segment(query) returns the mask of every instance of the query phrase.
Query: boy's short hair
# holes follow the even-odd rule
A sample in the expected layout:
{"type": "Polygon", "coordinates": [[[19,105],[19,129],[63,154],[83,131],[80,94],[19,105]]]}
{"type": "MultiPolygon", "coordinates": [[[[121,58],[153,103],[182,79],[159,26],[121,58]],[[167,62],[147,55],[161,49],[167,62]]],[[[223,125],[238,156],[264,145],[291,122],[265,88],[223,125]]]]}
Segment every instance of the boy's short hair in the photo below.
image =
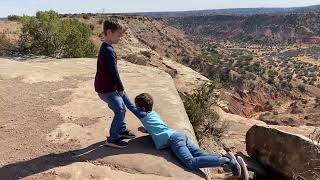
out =
{"type": "Polygon", "coordinates": [[[103,26],[103,33],[106,34],[107,32],[107,30],[111,30],[111,32],[116,32],[114,31],[120,30],[124,31],[127,29],[115,20],[105,20],[103,26]]]}
{"type": "Polygon", "coordinates": [[[153,105],[153,99],[151,95],[147,93],[143,93],[135,97],[135,104],[140,108],[144,108],[146,112],[151,111],[152,111],[153,105]]]}

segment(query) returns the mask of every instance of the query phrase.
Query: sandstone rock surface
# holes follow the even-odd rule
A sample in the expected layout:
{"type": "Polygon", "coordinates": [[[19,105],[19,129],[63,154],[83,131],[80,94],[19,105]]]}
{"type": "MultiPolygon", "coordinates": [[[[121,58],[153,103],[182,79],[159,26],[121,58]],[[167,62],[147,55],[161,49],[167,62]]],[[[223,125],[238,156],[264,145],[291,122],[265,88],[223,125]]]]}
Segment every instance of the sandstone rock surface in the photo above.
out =
{"type": "MultiPolygon", "coordinates": [[[[108,133],[113,115],[112,111],[99,99],[93,88],[96,65],[96,59],[37,59],[21,62],[0,58],[0,132],[1,136],[0,143],[0,177],[6,179],[24,178],[69,179],[89,178],[108,179],[168,179],[205,179],[203,172],[191,172],[182,167],[179,161],[167,150],[157,151],[153,146],[151,138],[137,129],[143,125],[128,111],[126,118],[128,125],[137,135],[136,139],[129,141],[128,148],[121,150],[114,149],[103,146],[103,142],[108,133]]],[[[195,135],[173,81],[168,74],[155,68],[136,65],[119,60],[120,74],[123,80],[128,95],[132,98],[141,92],[148,92],[154,97],[155,103],[154,108],[163,118],[169,126],[185,133],[196,143],[195,135]]]]}

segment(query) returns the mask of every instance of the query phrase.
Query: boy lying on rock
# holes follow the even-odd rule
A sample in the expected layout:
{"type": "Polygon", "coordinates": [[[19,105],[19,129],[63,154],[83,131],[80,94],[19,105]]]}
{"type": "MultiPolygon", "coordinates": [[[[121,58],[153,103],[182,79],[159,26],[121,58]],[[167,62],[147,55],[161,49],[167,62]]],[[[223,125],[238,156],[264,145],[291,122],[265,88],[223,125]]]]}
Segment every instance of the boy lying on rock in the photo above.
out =
{"type": "Polygon", "coordinates": [[[163,121],[157,112],[152,111],[153,105],[153,98],[148,93],[143,93],[135,97],[135,106],[131,103],[127,95],[123,95],[123,100],[127,108],[138,118],[139,118],[146,130],[151,136],[155,145],[156,149],[161,150],[159,149],[170,148],[173,152],[184,165],[190,169],[195,169],[213,167],[221,167],[225,166],[229,167],[232,172],[234,176],[240,177],[241,173],[241,167],[237,160],[235,156],[230,152],[224,155],[214,154],[209,154],[203,151],[197,146],[192,143],[185,134],[177,131],[168,127],[163,121]]]}

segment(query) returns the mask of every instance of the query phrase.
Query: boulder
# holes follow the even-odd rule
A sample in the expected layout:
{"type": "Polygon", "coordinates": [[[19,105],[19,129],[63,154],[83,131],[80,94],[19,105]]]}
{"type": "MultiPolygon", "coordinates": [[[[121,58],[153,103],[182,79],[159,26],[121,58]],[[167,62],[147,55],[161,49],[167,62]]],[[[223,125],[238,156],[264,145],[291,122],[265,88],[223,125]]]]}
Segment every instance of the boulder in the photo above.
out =
{"type": "Polygon", "coordinates": [[[269,126],[259,125],[253,125],[248,131],[246,135],[246,149],[249,156],[257,160],[270,170],[275,172],[285,177],[290,179],[294,178],[299,179],[306,179],[310,180],[319,178],[320,172],[320,146],[316,143],[302,135],[298,135],[286,132],[269,126]]]}

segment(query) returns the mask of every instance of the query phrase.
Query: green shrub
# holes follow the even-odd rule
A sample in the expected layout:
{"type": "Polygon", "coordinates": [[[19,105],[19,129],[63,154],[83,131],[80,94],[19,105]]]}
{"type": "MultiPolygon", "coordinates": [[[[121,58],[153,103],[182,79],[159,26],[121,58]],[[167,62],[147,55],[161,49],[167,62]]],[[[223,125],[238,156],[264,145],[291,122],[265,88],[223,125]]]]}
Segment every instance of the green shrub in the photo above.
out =
{"type": "Polygon", "coordinates": [[[19,21],[20,20],[20,16],[16,15],[8,15],[7,19],[10,21],[19,21]]]}
{"type": "Polygon", "coordinates": [[[274,105],[274,102],[270,101],[272,100],[267,100],[269,101],[265,102],[265,108],[269,109],[273,109],[274,105]]]}
{"type": "Polygon", "coordinates": [[[149,51],[140,51],[141,54],[148,58],[151,58],[151,54],[153,54],[149,51]]]}
{"type": "Polygon", "coordinates": [[[140,55],[140,56],[136,54],[130,54],[126,56],[125,55],[124,59],[132,63],[140,65],[146,65],[147,63],[147,59],[143,56],[140,55]]]}
{"type": "Polygon", "coordinates": [[[98,24],[101,24],[105,21],[103,19],[99,19],[98,22],[98,24]]]}
{"type": "Polygon", "coordinates": [[[268,77],[273,79],[278,76],[278,72],[274,70],[270,70],[272,69],[268,70],[268,77]]]}
{"type": "Polygon", "coordinates": [[[253,60],[253,56],[251,55],[243,55],[239,57],[238,60],[240,61],[244,61],[249,62],[253,60]]]}
{"type": "Polygon", "coordinates": [[[95,26],[92,24],[90,24],[89,27],[92,31],[94,30],[95,26]]]}
{"type": "Polygon", "coordinates": [[[22,30],[22,34],[20,40],[20,47],[27,52],[37,55],[42,55],[56,57],[64,57],[69,58],[73,57],[77,58],[82,57],[92,57],[96,55],[97,50],[94,45],[90,40],[90,38],[92,31],[89,26],[75,19],[71,19],[61,20],[56,12],[52,11],[45,12],[37,12],[36,17],[23,16],[22,21],[23,26],[22,30]]]}
{"type": "Polygon", "coordinates": [[[5,54],[11,51],[14,51],[15,49],[15,47],[10,41],[7,37],[6,35],[2,34],[0,34],[0,54],[5,54]]]}
{"type": "Polygon", "coordinates": [[[152,45],[150,48],[153,50],[156,50],[157,48],[157,46],[156,45],[152,45]]]}
{"type": "Polygon", "coordinates": [[[81,16],[82,18],[87,20],[90,19],[90,14],[84,13],[82,13],[81,16]]]}
{"type": "Polygon", "coordinates": [[[219,116],[212,108],[216,103],[214,91],[219,85],[218,81],[214,80],[211,84],[204,84],[192,94],[183,94],[182,97],[186,111],[190,120],[190,121],[193,126],[198,139],[206,135],[212,135],[216,138],[220,138],[223,132],[225,132],[228,126],[228,124],[224,122],[220,121],[219,116]]]}
{"type": "Polygon", "coordinates": [[[252,65],[248,66],[247,66],[246,70],[256,74],[260,74],[262,69],[260,64],[257,62],[253,63],[252,65]]]}
{"type": "Polygon", "coordinates": [[[0,49],[1,49],[5,48],[10,41],[9,40],[6,35],[2,34],[0,34],[0,49]]]}
{"type": "Polygon", "coordinates": [[[299,87],[298,88],[301,92],[305,92],[306,90],[306,89],[305,85],[301,84],[297,86],[299,87]]]}

